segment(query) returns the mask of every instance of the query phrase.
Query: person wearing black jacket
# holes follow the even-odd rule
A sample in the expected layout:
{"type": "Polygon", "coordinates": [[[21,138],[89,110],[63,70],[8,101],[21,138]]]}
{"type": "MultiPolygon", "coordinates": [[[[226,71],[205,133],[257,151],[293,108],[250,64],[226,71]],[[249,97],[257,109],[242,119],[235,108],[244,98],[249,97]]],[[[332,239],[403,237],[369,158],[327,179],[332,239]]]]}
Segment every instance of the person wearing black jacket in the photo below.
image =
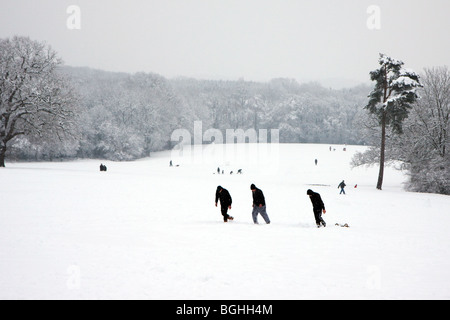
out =
{"type": "Polygon", "coordinates": [[[253,196],[253,206],[252,217],[255,224],[258,224],[257,219],[258,212],[260,215],[261,213],[261,215],[267,224],[270,224],[270,220],[267,214],[266,209],[266,205],[265,198],[263,192],[259,189],[258,189],[253,183],[250,188],[252,190],[253,196]]]}
{"type": "Polygon", "coordinates": [[[216,208],[220,199],[221,208],[221,212],[223,216],[224,222],[228,222],[228,220],[234,220],[234,218],[227,213],[229,208],[231,211],[232,199],[230,194],[227,190],[220,186],[218,186],[216,192],[215,200],[215,204],[216,208]]]}
{"type": "Polygon", "coordinates": [[[343,179],[342,181],[338,186],[338,188],[341,188],[340,194],[344,193],[344,195],[346,194],[344,189],[346,186],[345,182],[344,181],[343,179]]]}
{"type": "Polygon", "coordinates": [[[321,223],[323,227],[326,227],[326,223],[323,219],[322,217],[322,213],[325,214],[326,212],[324,204],[319,193],[313,192],[310,188],[308,191],[307,189],[307,194],[310,198],[313,206],[313,210],[316,222],[317,227],[320,228],[321,223]]]}

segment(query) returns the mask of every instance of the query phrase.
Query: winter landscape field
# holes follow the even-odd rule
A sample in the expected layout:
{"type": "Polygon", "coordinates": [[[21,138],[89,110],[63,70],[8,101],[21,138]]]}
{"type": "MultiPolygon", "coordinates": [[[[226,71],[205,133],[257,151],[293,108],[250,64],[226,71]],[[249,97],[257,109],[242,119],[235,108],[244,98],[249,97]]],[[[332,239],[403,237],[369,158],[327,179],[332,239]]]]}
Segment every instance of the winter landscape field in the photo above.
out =
{"type": "Polygon", "coordinates": [[[11,163],[0,171],[0,299],[271,299],[450,299],[448,280],[450,274],[449,196],[410,193],[403,190],[403,183],[407,178],[404,172],[387,167],[383,191],[376,190],[377,167],[350,168],[352,154],[365,148],[358,146],[326,145],[287,144],[273,145],[233,144],[198,147],[193,152],[179,151],[155,153],[151,158],[132,162],[105,162],[108,172],[99,172],[100,160],[81,160],[69,162],[11,163]],[[251,182],[264,192],[271,224],[253,224],[251,216],[252,207],[251,182]],[[231,214],[236,220],[224,223],[219,209],[214,206],[215,190],[219,184],[228,190],[233,198],[231,214]],[[324,216],[327,228],[316,229],[311,203],[306,194],[308,188],[321,194],[327,210],[324,216]],[[340,195],[337,186],[344,179],[347,185],[346,195],[340,195]],[[217,166],[224,170],[224,175],[217,175],[217,166]],[[349,228],[334,225],[348,223],[349,228]],[[244,174],[235,174],[241,168],[244,174]]]}

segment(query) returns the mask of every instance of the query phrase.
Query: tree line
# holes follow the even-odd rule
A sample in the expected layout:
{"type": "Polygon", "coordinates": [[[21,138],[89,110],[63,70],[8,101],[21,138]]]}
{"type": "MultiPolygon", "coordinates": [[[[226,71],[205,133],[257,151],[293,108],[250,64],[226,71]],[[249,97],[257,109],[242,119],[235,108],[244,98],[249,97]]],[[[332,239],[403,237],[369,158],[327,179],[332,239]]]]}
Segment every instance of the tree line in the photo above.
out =
{"type": "Polygon", "coordinates": [[[85,68],[63,66],[56,54],[50,47],[26,38],[18,37],[1,41],[2,55],[2,105],[2,129],[15,127],[15,133],[1,136],[5,152],[10,159],[35,160],[49,160],[80,157],[116,160],[132,160],[148,156],[153,152],[172,148],[174,142],[170,141],[171,133],[177,129],[193,130],[193,121],[202,121],[204,128],[220,129],[225,134],[226,129],[280,129],[280,143],[340,143],[359,144],[364,143],[355,124],[368,88],[364,86],[340,90],[327,89],[316,83],[301,84],[291,79],[274,79],[268,82],[199,80],[188,78],[167,79],[160,75],[152,73],[139,73],[133,74],[110,72],[85,68]],[[61,108],[54,110],[52,119],[43,120],[50,114],[49,109],[39,108],[31,111],[28,106],[38,106],[45,98],[61,108]],[[40,92],[38,104],[35,83],[49,90],[46,97],[40,92]],[[18,106],[21,102],[26,112],[19,116],[11,102],[18,106]],[[12,127],[11,115],[19,117],[12,127]],[[12,92],[21,93],[11,98],[7,95],[12,92]],[[52,91],[50,84],[57,87],[58,91],[52,91]],[[43,130],[51,124],[57,127],[43,130]],[[24,86],[32,91],[23,91],[24,86]],[[57,98],[68,100],[58,102],[57,98]]]}
{"type": "MultiPolygon", "coordinates": [[[[409,110],[406,118],[402,115],[401,127],[387,126],[385,130],[385,161],[389,164],[395,164],[399,169],[406,170],[409,176],[407,190],[418,192],[450,194],[450,156],[449,152],[450,144],[450,69],[446,66],[426,68],[420,78],[421,87],[417,89],[417,98],[415,102],[409,105],[409,110]]],[[[379,138],[383,136],[378,114],[368,113],[362,123],[363,135],[371,146],[366,152],[356,154],[352,162],[354,166],[380,164],[382,145],[379,138]]],[[[395,113],[389,117],[394,119],[395,113]]]]}
{"type": "MultiPolygon", "coordinates": [[[[279,129],[280,143],[371,144],[371,151],[354,159],[355,165],[378,161],[379,157],[374,150],[380,150],[379,138],[381,134],[379,105],[387,107],[392,100],[378,101],[379,95],[368,97],[371,87],[364,85],[338,90],[326,88],[317,83],[300,83],[292,79],[278,78],[267,82],[204,80],[185,78],[168,79],[155,73],[119,73],[84,68],[64,66],[57,54],[50,46],[24,37],[0,39],[0,167],[5,165],[5,159],[22,160],[47,160],[81,158],[109,159],[117,161],[132,160],[150,156],[152,152],[170,149],[177,143],[170,140],[172,132],[177,129],[193,130],[194,121],[202,121],[203,128],[213,128],[224,132],[228,129],[279,129]]],[[[393,158],[403,161],[411,172],[411,184],[417,185],[416,181],[439,181],[443,188],[433,188],[434,192],[448,192],[448,126],[449,94],[448,68],[426,69],[421,92],[425,99],[407,99],[409,116],[403,114],[402,104],[392,104],[394,113],[384,133],[388,138],[385,144],[387,162],[393,158]],[[423,176],[423,167],[434,168],[434,175],[423,176]],[[411,148],[406,147],[404,140],[411,141],[411,148]]],[[[398,80],[394,82],[396,87],[409,85],[403,73],[403,83],[398,80]]],[[[372,79],[376,81],[377,74],[371,72],[372,79]]]]}

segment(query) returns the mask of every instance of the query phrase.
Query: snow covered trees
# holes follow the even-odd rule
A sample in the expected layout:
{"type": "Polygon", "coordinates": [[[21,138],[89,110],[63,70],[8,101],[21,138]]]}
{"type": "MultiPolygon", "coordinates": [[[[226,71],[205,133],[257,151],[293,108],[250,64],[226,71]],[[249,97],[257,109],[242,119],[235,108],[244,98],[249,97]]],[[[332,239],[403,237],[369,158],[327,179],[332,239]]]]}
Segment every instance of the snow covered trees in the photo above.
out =
{"type": "Polygon", "coordinates": [[[96,158],[120,161],[128,161],[149,156],[151,151],[158,151],[170,148],[170,136],[175,129],[186,127],[193,122],[190,109],[174,92],[169,82],[160,75],[148,73],[129,74],[108,72],[81,68],[65,67],[64,71],[71,76],[76,86],[81,98],[80,130],[81,134],[80,145],[78,156],[85,158],[96,158]]]}
{"type": "Polygon", "coordinates": [[[149,156],[151,152],[172,148],[171,133],[178,128],[190,129],[195,121],[202,121],[204,128],[214,128],[225,134],[227,129],[241,130],[280,129],[280,142],[295,143],[299,142],[324,143],[362,143],[358,129],[354,125],[355,115],[364,112],[358,107],[366,101],[367,87],[337,90],[327,89],[316,83],[300,84],[292,79],[274,79],[270,82],[197,80],[187,78],[167,79],[157,74],[149,73],[128,74],[74,67],[60,66],[60,61],[53,50],[44,44],[25,38],[18,37],[0,41],[0,138],[2,157],[35,161],[77,157],[116,160],[132,160],[149,156]],[[76,131],[76,140],[66,141],[65,134],[76,131]]]}
{"type": "MultiPolygon", "coordinates": [[[[403,121],[401,132],[395,131],[390,127],[386,127],[386,136],[390,138],[386,142],[386,162],[396,162],[401,161],[402,165],[400,168],[408,170],[410,178],[407,184],[407,188],[412,191],[419,192],[450,194],[450,156],[449,152],[450,146],[450,72],[448,67],[435,67],[424,71],[420,78],[423,86],[417,90],[421,98],[411,105],[408,118],[403,121]]],[[[371,141],[373,146],[363,153],[356,154],[353,160],[353,166],[372,164],[379,162],[380,148],[376,141],[371,141]]],[[[364,124],[368,136],[379,136],[381,130],[378,124],[378,119],[373,114],[369,114],[364,124]]]]}
{"type": "Polygon", "coordinates": [[[382,189],[385,159],[386,137],[386,129],[388,126],[392,128],[394,132],[401,133],[403,121],[408,117],[409,110],[418,97],[416,91],[421,85],[419,81],[419,77],[414,71],[403,68],[403,62],[392,58],[384,54],[380,54],[379,62],[380,68],[370,72],[371,80],[376,82],[375,89],[369,94],[369,102],[365,108],[377,117],[381,130],[380,168],[377,185],[377,189],[382,189]]]}
{"type": "Polygon", "coordinates": [[[414,105],[409,118],[405,123],[404,135],[399,140],[397,147],[401,152],[402,157],[408,165],[410,174],[410,179],[408,188],[413,191],[433,193],[450,194],[450,101],[450,72],[448,67],[438,67],[436,68],[426,69],[422,78],[422,82],[424,86],[420,91],[421,99],[414,105]]]}
{"type": "Polygon", "coordinates": [[[275,79],[269,82],[199,80],[187,78],[167,79],[157,74],[147,73],[128,74],[65,66],[59,68],[58,72],[68,77],[76,92],[78,103],[78,138],[76,144],[41,143],[38,147],[36,139],[23,138],[14,140],[8,149],[8,156],[24,159],[38,160],[69,157],[94,158],[122,161],[147,157],[152,152],[172,148],[170,138],[173,131],[180,128],[192,130],[193,121],[202,121],[204,128],[213,128],[221,131],[224,137],[227,129],[241,129],[245,131],[249,129],[280,129],[280,142],[293,143],[303,142],[320,143],[340,143],[357,144],[362,143],[360,131],[354,124],[356,115],[365,112],[358,107],[366,102],[368,87],[362,86],[349,89],[335,90],[327,89],[316,83],[300,84],[292,79],[275,79]]]}
{"type": "Polygon", "coordinates": [[[45,135],[56,137],[61,137],[74,127],[74,114],[72,108],[75,100],[69,85],[56,71],[57,66],[61,64],[61,60],[57,57],[56,52],[44,44],[25,37],[15,37],[11,39],[0,39],[0,167],[5,167],[5,159],[8,143],[18,136],[41,137],[45,135]]]}

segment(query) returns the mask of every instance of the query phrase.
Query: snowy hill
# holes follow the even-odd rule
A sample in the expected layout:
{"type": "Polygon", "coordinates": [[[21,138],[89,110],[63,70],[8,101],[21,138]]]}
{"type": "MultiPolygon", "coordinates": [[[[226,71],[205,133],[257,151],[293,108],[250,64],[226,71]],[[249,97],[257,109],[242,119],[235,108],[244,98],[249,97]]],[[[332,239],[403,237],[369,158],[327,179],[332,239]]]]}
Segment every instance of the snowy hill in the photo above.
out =
{"type": "Polygon", "coordinates": [[[319,299],[450,299],[450,290],[446,281],[450,275],[449,196],[409,193],[402,190],[405,174],[390,168],[386,169],[384,191],[376,191],[377,168],[349,168],[352,154],[365,147],[349,146],[332,146],[336,151],[329,151],[329,145],[244,145],[198,147],[194,152],[163,152],[141,161],[117,163],[107,162],[108,172],[99,172],[100,161],[77,161],[66,163],[15,163],[0,171],[0,299],[319,299]],[[271,224],[254,225],[251,218],[251,182],[264,191],[271,224]],[[224,224],[219,209],[214,206],[214,195],[218,184],[228,189],[234,199],[231,213],[236,220],[224,224]],[[327,210],[324,216],[328,227],[316,229],[311,203],[305,191],[310,188],[321,194],[327,210]],[[340,195],[337,186],[345,178],[347,195],[340,195]],[[334,226],[335,222],[350,224],[350,229],[334,226]],[[224,170],[224,175],[217,175],[217,166],[224,170]],[[244,170],[242,175],[235,174],[238,169],[244,170]],[[171,159],[175,167],[168,167],[171,159]]]}

